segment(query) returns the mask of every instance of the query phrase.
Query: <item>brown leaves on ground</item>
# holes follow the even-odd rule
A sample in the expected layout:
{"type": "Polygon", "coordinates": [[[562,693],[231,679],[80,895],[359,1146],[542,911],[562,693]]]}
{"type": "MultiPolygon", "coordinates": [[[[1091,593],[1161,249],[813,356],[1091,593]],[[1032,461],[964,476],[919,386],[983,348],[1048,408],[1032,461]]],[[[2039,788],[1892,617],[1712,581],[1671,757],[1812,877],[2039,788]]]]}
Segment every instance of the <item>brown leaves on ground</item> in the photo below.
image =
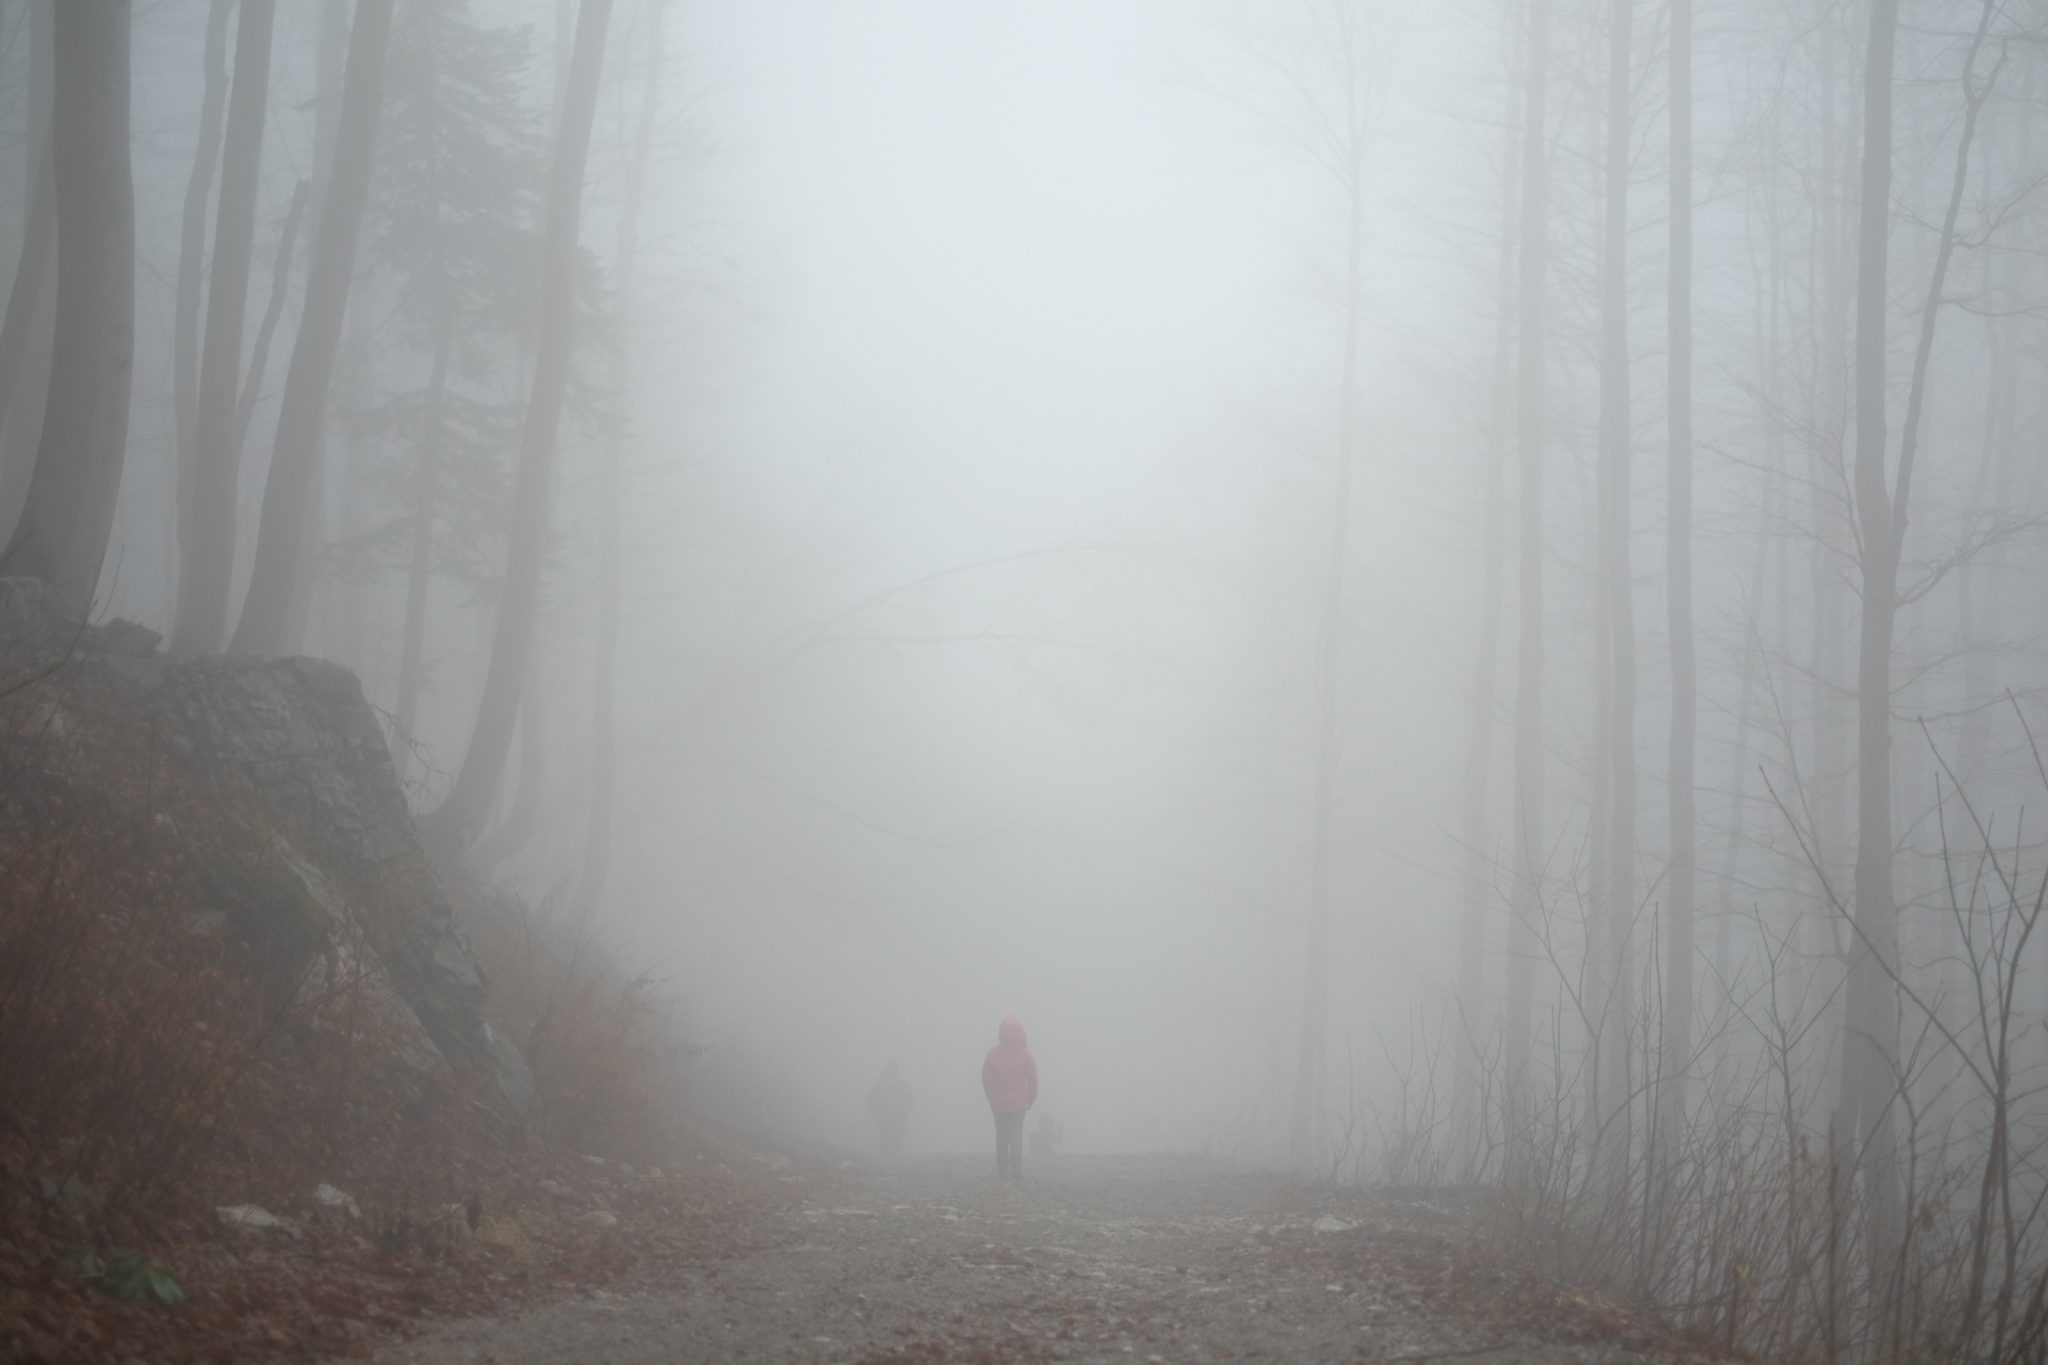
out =
{"type": "Polygon", "coordinates": [[[789,1203],[790,1189],[744,1160],[678,1153],[682,1174],[655,1176],[557,1151],[505,1153],[484,1175],[478,1228],[445,1245],[410,1238],[399,1251],[375,1234],[388,1218],[373,1211],[363,1221],[312,1228],[301,1239],[277,1232],[235,1234],[196,1217],[171,1226],[146,1251],[169,1268],[190,1301],[175,1308],[121,1300],[80,1278],[73,1255],[91,1231],[52,1209],[16,1174],[0,1181],[0,1360],[44,1362],[237,1362],[358,1356],[432,1317],[501,1313],[590,1290],[637,1291],[672,1283],[678,1269],[741,1254],[756,1244],[752,1229],[758,1215],[789,1203]],[[614,1213],[616,1225],[598,1228],[582,1220],[598,1208],[614,1213]]]}

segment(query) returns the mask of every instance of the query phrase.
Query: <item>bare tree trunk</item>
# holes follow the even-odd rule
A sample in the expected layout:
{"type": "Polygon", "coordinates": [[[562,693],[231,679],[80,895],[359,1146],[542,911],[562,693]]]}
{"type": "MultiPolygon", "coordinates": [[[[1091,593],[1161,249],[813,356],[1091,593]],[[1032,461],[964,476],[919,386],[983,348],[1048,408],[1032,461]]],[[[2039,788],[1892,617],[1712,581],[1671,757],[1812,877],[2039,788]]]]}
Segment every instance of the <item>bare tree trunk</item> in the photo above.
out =
{"type": "MultiPolygon", "coordinates": [[[[356,461],[345,461],[339,470],[329,458],[328,445],[332,432],[323,420],[317,460],[328,495],[315,494],[317,527],[309,548],[310,572],[294,601],[284,647],[289,652],[303,652],[307,624],[314,617],[313,605],[325,587],[328,610],[323,615],[324,633],[317,652],[359,665],[364,657],[361,628],[366,613],[364,588],[329,570],[328,553],[335,541],[360,531],[361,518],[353,515],[369,490],[352,487],[352,481],[369,477],[356,461]]],[[[320,220],[333,169],[349,35],[350,0],[319,0],[320,18],[315,60],[313,155],[310,180],[309,211],[314,222],[320,220]]],[[[348,313],[357,320],[368,311],[368,305],[357,297],[348,313]]],[[[349,410],[346,395],[329,409],[349,410]]]]}
{"type": "Polygon", "coordinates": [[[1305,949],[1302,1024],[1297,1060],[1290,1145],[1297,1166],[1309,1169],[1321,1161],[1327,1060],[1330,872],[1339,752],[1339,683],[1341,676],[1341,639],[1346,621],[1346,571],[1349,554],[1349,514],[1355,450],[1356,371],[1360,321],[1359,289],[1362,247],[1362,188],[1355,178],[1348,184],[1343,365],[1338,388],[1338,433],[1317,658],[1317,739],[1312,814],[1310,907],[1305,949]]]}
{"type": "Polygon", "coordinates": [[[281,229],[277,254],[274,262],[269,296],[252,351],[249,369],[236,407],[232,443],[237,451],[245,449],[255,405],[259,401],[277,328],[290,291],[290,278],[297,240],[311,192],[311,182],[302,180],[296,188],[281,229]]]}
{"type": "Polygon", "coordinates": [[[1631,142],[1630,110],[1633,0],[1610,0],[1605,168],[1605,217],[1601,277],[1602,338],[1599,380],[1599,579],[1608,655],[1599,660],[1608,710],[1596,720],[1605,736],[1604,750],[1609,766],[1605,865],[1597,869],[1591,946],[1598,944],[1588,982],[1602,991],[1593,1022],[1595,1055],[1590,1069],[1591,1141],[1594,1164],[1623,1161],[1629,1149],[1626,1121],[1629,1090],[1628,1027],[1631,1004],[1627,942],[1634,897],[1636,769],[1635,760],[1636,658],[1629,544],[1631,484],[1629,338],[1627,284],[1628,183],[1631,142]]]}
{"type": "Polygon", "coordinates": [[[41,309],[55,244],[54,175],[47,144],[33,156],[23,244],[0,332],[0,429],[4,429],[14,412],[13,406],[27,365],[30,337],[41,309]]]}
{"type": "Polygon", "coordinates": [[[515,487],[510,552],[491,658],[468,748],[449,797],[419,820],[423,841],[444,859],[458,856],[478,838],[502,777],[513,735],[538,609],[558,434],[574,337],[574,274],[585,169],[612,0],[582,0],[551,175],[534,374],[515,487]]]}
{"type": "Polygon", "coordinates": [[[556,126],[552,131],[558,135],[561,120],[566,107],[567,87],[571,72],[576,14],[575,0],[555,0],[553,58],[554,63],[552,108],[556,126]]]}
{"type": "Polygon", "coordinates": [[[605,435],[599,492],[600,506],[599,588],[592,745],[593,781],[587,843],[575,902],[584,918],[595,910],[608,878],[612,850],[616,792],[616,680],[622,584],[621,505],[626,424],[631,412],[633,351],[630,326],[642,198],[657,112],[663,61],[663,0],[648,0],[646,68],[618,230],[615,284],[618,369],[615,382],[620,407],[605,435]]]}
{"type": "Polygon", "coordinates": [[[125,0],[90,0],[55,7],[52,139],[56,231],[60,240],[53,361],[43,428],[27,498],[8,552],[9,571],[43,579],[63,609],[81,619],[89,614],[109,540],[125,455],[134,349],[134,198],[130,152],[130,10],[125,0]]]}
{"type": "Polygon", "coordinates": [[[26,366],[31,331],[40,311],[55,244],[54,175],[47,144],[33,156],[23,244],[0,331],[0,429],[8,423],[26,366]]]}
{"type": "Polygon", "coordinates": [[[425,625],[432,571],[432,552],[437,511],[435,497],[439,481],[448,365],[454,342],[454,309],[448,300],[438,326],[423,413],[424,418],[415,474],[407,585],[395,719],[400,735],[409,741],[416,733],[417,705],[423,682],[425,625]]]}
{"type": "Polygon", "coordinates": [[[196,431],[199,384],[200,323],[210,199],[221,156],[223,116],[228,96],[227,35],[235,0],[210,0],[204,52],[204,82],[197,147],[184,198],[181,239],[174,308],[172,346],[176,452],[178,572],[181,580],[187,575],[192,554],[197,476],[196,431]]]}
{"type": "Polygon", "coordinates": [[[1887,1275],[1900,1237],[1896,1148],[1892,1104],[1896,1063],[1896,911],[1892,896],[1890,661],[1897,596],[1896,542],[1887,473],[1886,328],[1892,133],[1891,95],[1898,0],[1872,0],[1865,69],[1856,332],[1856,433],[1854,485],[1861,544],[1862,611],[1858,677],[1858,839],[1854,885],[1854,927],[1846,1005],[1846,1048],[1840,1109],[1847,1129],[1858,1137],[1867,1185],[1870,1261],[1874,1274],[1887,1275]]]}
{"type": "Polygon", "coordinates": [[[1668,769],[1669,867],[1666,908],[1663,1013],[1657,1096],[1661,1151],[1669,1153],[1675,1146],[1687,1110],[1695,1008],[1696,784],[1697,671],[1692,615],[1692,394],[1693,372],[1692,291],[1692,0],[1672,0],[1670,51],[1670,173],[1667,350],[1668,381],[1667,588],[1672,687],[1668,769]]]}
{"type": "Polygon", "coordinates": [[[545,704],[545,670],[537,658],[530,668],[520,699],[519,718],[517,789],[505,817],[478,840],[469,852],[470,864],[480,869],[489,869],[521,852],[531,841],[537,827],[542,795],[547,782],[545,704]]]}
{"type": "MultiPolygon", "coordinates": [[[[1785,151],[1783,118],[1775,114],[1764,125],[1765,146],[1774,166],[1751,181],[1754,198],[1761,199],[1767,232],[1763,248],[1768,268],[1757,271],[1754,226],[1750,227],[1755,336],[1759,339],[1756,382],[1765,415],[1765,460],[1770,482],[1760,507],[1751,566],[1741,584],[1747,638],[1740,657],[1741,674],[1728,783],[1730,795],[1727,833],[1714,886],[1713,932],[1717,1009],[1725,1016],[1735,1009],[1732,923],[1738,913],[1739,876],[1751,802],[1752,737],[1758,725],[1757,672],[1771,668],[1771,639],[1784,657],[1791,657],[1790,597],[1786,538],[1777,529],[1791,519],[1784,445],[1786,407],[1781,376],[1785,361],[1786,249],[1780,178],[1775,168],[1785,151]],[[1767,636],[1763,613],[1765,603],[1777,604],[1775,636],[1767,636]],[[1774,573],[1771,551],[1778,551],[1774,573]]],[[[1717,1030],[1707,1083],[1711,1099],[1722,1097],[1729,1082],[1735,1033],[1725,1026],[1717,1030]]],[[[1666,1127],[1659,1132],[1660,1149],[1669,1155],[1674,1134],[1666,1127]]],[[[1660,1126],[1671,1115],[1659,1107],[1660,1126]]]]}
{"type": "Polygon", "coordinates": [[[316,54],[316,77],[312,188],[314,218],[318,220],[333,171],[350,29],[349,16],[351,0],[320,0],[321,14],[316,54]]]}
{"type": "MultiPolygon", "coordinates": [[[[1847,481],[1848,376],[1855,245],[1848,166],[1855,141],[1841,96],[1840,69],[1853,45],[1834,6],[1821,1],[1815,18],[1820,106],[1820,196],[1816,208],[1817,306],[1811,318],[1815,373],[1811,398],[1809,478],[1813,521],[1808,571],[1813,602],[1811,656],[1807,669],[1812,740],[1807,771],[1814,883],[1803,929],[1810,998],[1829,1002],[1834,1027],[1817,1030],[1830,1075],[1839,1071],[1846,1047],[1847,1014],[1840,1006],[1847,953],[1838,911],[1844,887],[1839,874],[1847,847],[1847,774],[1850,766],[1844,695],[1851,691],[1845,626],[1847,592],[1838,571],[1843,557],[1835,496],[1847,481]]],[[[1837,1191],[1829,1206],[1838,1220],[1847,1208],[1845,1181],[1851,1165],[1842,1113],[1811,1088],[1809,1119],[1826,1124],[1837,1191]]],[[[1837,1246],[1845,1239],[1838,1225],[1832,1233],[1837,1246]]]]}
{"type": "Polygon", "coordinates": [[[193,436],[194,475],[190,541],[181,552],[177,618],[173,638],[178,649],[196,654],[217,651],[226,633],[235,559],[241,451],[233,440],[243,364],[243,340],[255,222],[255,208],[268,90],[275,0],[240,0],[233,82],[229,99],[193,436]]]}
{"type": "Polygon", "coordinates": [[[1504,1026],[1510,1118],[1528,1098],[1528,1071],[1533,1058],[1533,984],[1540,943],[1537,925],[1541,914],[1544,846],[1543,673],[1543,505],[1544,445],[1547,427],[1545,369],[1545,298],[1548,260],[1549,176],[1546,135],[1551,0],[1530,0],[1521,142],[1521,218],[1518,235],[1517,431],[1520,507],[1517,699],[1515,726],[1514,885],[1508,948],[1507,999],[1504,1026]]]}
{"type": "Polygon", "coordinates": [[[1885,314],[1890,203],[1891,89],[1898,0],[1874,0],[1866,75],[1861,254],[1859,259],[1856,500],[1862,541],[1862,639],[1859,664],[1859,818],[1854,929],[1848,986],[1849,1047],[1840,1102],[1862,1144],[1873,1273],[1891,1276],[1904,1232],[1894,1104],[1901,1087],[1898,1050],[1898,917],[1893,888],[1891,709],[1891,657],[1899,594],[1898,582],[1935,337],[1967,183],[1969,158],[1981,111],[2004,65],[2004,52],[1980,88],[1974,68],[2000,0],[1986,0],[1962,70],[1966,114],[1958,141],[1953,179],[1920,322],[1902,427],[1897,473],[1887,480],[1885,406],[1885,314]]]}
{"type": "Polygon", "coordinates": [[[272,463],[266,483],[250,587],[230,648],[237,653],[274,653],[286,640],[308,570],[308,537],[313,528],[329,387],[352,280],[361,218],[375,152],[393,0],[358,0],[347,62],[332,172],[315,239],[298,335],[284,388],[272,463]]]}
{"type": "Polygon", "coordinates": [[[1479,642],[1464,781],[1463,869],[1459,1004],[1465,1043],[1459,1053],[1458,1096],[1465,1139],[1475,1139],[1481,1064],[1488,1010],[1484,985],[1487,909],[1493,883],[1488,811],[1495,744],[1501,610],[1505,588],[1507,408],[1514,353],[1516,174],[1519,75],[1510,81],[1502,138],[1500,238],[1496,274],[1494,347],[1489,382],[1485,460],[1484,573],[1479,642]]]}
{"type": "Polygon", "coordinates": [[[54,178],[51,155],[51,116],[54,99],[54,0],[28,0],[30,79],[25,145],[28,150],[22,249],[0,329],[0,545],[9,540],[32,469],[47,395],[49,354],[54,327],[55,223],[54,178]]]}

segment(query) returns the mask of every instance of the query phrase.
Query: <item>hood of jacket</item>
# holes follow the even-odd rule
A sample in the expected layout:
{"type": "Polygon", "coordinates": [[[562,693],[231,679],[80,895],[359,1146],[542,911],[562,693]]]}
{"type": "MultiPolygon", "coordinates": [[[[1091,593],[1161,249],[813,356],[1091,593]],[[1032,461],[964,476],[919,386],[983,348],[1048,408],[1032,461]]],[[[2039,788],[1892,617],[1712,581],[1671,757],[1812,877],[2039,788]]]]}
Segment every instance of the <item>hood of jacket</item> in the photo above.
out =
{"type": "Polygon", "coordinates": [[[998,1036],[1000,1045],[1007,1047],[1023,1047],[1026,1043],[1026,1035],[1024,1027],[1018,1018],[1013,1015],[1004,1018],[999,1025],[998,1036]]]}

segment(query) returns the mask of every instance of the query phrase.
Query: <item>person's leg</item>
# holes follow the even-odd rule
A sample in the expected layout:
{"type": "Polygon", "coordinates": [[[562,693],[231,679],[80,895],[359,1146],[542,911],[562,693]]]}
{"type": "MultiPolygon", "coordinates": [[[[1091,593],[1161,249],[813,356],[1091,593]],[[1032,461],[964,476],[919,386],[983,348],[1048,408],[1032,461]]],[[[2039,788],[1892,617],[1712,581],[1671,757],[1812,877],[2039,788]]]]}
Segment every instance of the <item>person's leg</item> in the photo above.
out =
{"type": "Polygon", "coordinates": [[[1022,1135],[1023,1115],[1019,1113],[998,1115],[999,1133],[1000,1173],[1010,1176],[1020,1176],[1022,1160],[1022,1135]]]}
{"type": "Polygon", "coordinates": [[[1007,1173],[1006,1137],[1007,1135],[1006,1116],[996,1112],[993,1116],[996,1132],[996,1157],[997,1173],[999,1177],[1007,1173]]]}

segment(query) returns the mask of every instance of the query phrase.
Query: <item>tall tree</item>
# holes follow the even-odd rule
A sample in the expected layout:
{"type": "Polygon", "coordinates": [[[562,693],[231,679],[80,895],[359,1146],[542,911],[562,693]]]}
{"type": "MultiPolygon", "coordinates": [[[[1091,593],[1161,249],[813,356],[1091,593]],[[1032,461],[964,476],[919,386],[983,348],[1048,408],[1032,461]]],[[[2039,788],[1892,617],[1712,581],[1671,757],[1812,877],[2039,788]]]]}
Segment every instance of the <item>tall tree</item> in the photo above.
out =
{"type": "Polygon", "coordinates": [[[1667,877],[1663,1016],[1658,1097],[1664,1150],[1673,1147],[1688,1099],[1687,1078],[1693,1046],[1696,861],[1696,783],[1697,675],[1692,604],[1693,364],[1692,281],[1692,0],[1672,0],[1669,58],[1670,88],[1669,252],[1667,290],[1667,593],[1672,689],[1668,767],[1669,869],[1667,877]]]}
{"type": "MultiPolygon", "coordinates": [[[[347,535],[353,500],[362,496],[351,484],[368,481],[358,463],[347,459],[360,451],[348,448],[338,470],[328,456],[329,421],[323,420],[319,434],[316,461],[326,488],[314,494],[317,531],[307,547],[307,572],[291,602],[282,647],[286,652],[301,652],[313,613],[313,599],[323,577],[332,578],[337,557],[332,551],[335,538],[347,535]]],[[[309,0],[321,7],[315,54],[315,81],[310,212],[317,221],[333,173],[350,31],[351,0],[309,0]]],[[[338,358],[358,343],[365,329],[367,309],[358,282],[351,286],[352,301],[338,358]]],[[[355,615],[334,633],[346,638],[365,612],[364,594],[342,584],[355,615]]],[[[347,660],[360,660],[363,651],[343,648],[341,638],[323,641],[322,649],[347,660]]],[[[341,394],[329,407],[345,409],[349,401],[347,360],[339,359],[341,394]]]]}
{"type": "Polygon", "coordinates": [[[419,821],[423,840],[442,857],[456,857],[476,841],[488,816],[510,751],[537,616],[560,426],[575,338],[576,270],[584,179],[612,0],[582,0],[550,173],[534,372],[517,473],[508,564],[489,665],[468,748],[449,796],[419,821]]]}
{"type": "Polygon", "coordinates": [[[1892,555],[1894,512],[1887,480],[1886,319],[1891,198],[1892,91],[1898,0],[1872,0],[1865,58],[1855,340],[1855,503],[1861,538],[1862,612],[1858,675],[1858,821],[1854,887],[1854,927],[1845,1015],[1845,1061],[1841,1112],[1845,1128],[1859,1139],[1868,1192],[1873,1266],[1886,1266],[1898,1239],[1896,1135],[1892,1110],[1896,1058],[1896,909],[1892,899],[1890,668],[1898,570],[1892,555]]]}
{"type": "Polygon", "coordinates": [[[1375,51],[1364,8],[1350,0],[1309,7],[1311,59],[1321,76],[1295,70],[1289,80],[1303,102],[1295,141],[1338,190],[1343,203],[1342,338],[1335,398],[1335,436],[1322,590],[1318,605],[1315,674],[1316,720],[1311,820],[1310,885],[1300,1032],[1290,1126],[1290,1150],[1297,1166],[1310,1167],[1321,1160],[1327,1075],[1328,969],[1338,772],[1341,768],[1341,718],[1342,640],[1350,625],[1348,572],[1357,433],[1367,157],[1384,54],[1375,51]]]}
{"type": "Polygon", "coordinates": [[[663,0],[647,0],[647,42],[642,57],[645,69],[618,227],[615,267],[616,397],[617,409],[605,432],[600,480],[599,592],[593,706],[591,807],[583,866],[576,894],[577,907],[585,917],[595,910],[608,878],[613,839],[617,764],[616,703],[623,565],[621,511],[626,429],[631,407],[634,352],[629,324],[634,291],[642,204],[663,75],[663,0]]]}
{"type": "Polygon", "coordinates": [[[10,571],[45,580],[63,609],[81,618],[90,611],[111,532],[125,453],[134,349],[134,194],[130,155],[131,21],[127,0],[89,0],[55,6],[52,129],[55,225],[59,241],[53,362],[41,439],[26,501],[8,553],[10,571]]]}
{"type": "Polygon", "coordinates": [[[1504,1030],[1510,1122],[1520,1122],[1519,1108],[1527,1099],[1527,1074],[1533,1058],[1533,986],[1540,945],[1538,925],[1542,915],[1544,828],[1543,485],[1546,430],[1545,333],[1550,191],[1547,128],[1548,77],[1552,0],[1529,0],[1521,143],[1521,211],[1518,229],[1517,378],[1516,418],[1519,508],[1517,685],[1514,741],[1513,878],[1504,1030]]]}
{"type": "Polygon", "coordinates": [[[31,0],[30,17],[31,93],[26,145],[25,213],[21,249],[0,328],[0,433],[15,414],[14,401],[21,390],[33,331],[40,316],[52,268],[55,237],[54,185],[50,149],[50,121],[53,19],[49,0],[31,0]]]}
{"type": "Polygon", "coordinates": [[[0,544],[11,537],[31,477],[46,406],[55,320],[56,239],[54,173],[51,155],[51,127],[54,98],[54,0],[29,0],[27,8],[30,65],[24,165],[22,244],[0,328],[0,544]]]}
{"type": "Polygon", "coordinates": [[[525,29],[476,25],[464,0],[424,0],[406,7],[395,34],[380,158],[369,210],[368,254],[380,281],[392,290],[387,348],[410,356],[421,381],[387,388],[358,406],[349,435],[374,437],[404,453],[384,465],[387,496],[403,512],[395,521],[406,588],[395,718],[401,733],[412,734],[430,666],[427,650],[430,587],[437,577],[452,580],[479,597],[495,598],[509,475],[504,452],[516,444],[520,409],[505,380],[531,335],[535,207],[544,151],[523,91],[533,55],[525,29]]]}
{"type": "Polygon", "coordinates": [[[46,136],[31,139],[29,181],[22,246],[0,329],[0,429],[15,415],[14,400],[20,391],[27,364],[31,336],[43,302],[54,254],[55,228],[53,169],[46,136]]]}
{"type": "Polygon", "coordinates": [[[236,439],[245,325],[276,0],[240,0],[233,81],[228,104],[203,345],[193,429],[192,539],[181,552],[177,619],[173,639],[186,652],[213,652],[221,646],[227,627],[239,509],[240,449],[236,439]]]}
{"type": "Polygon", "coordinates": [[[331,377],[353,276],[359,230],[377,139],[393,0],[359,0],[351,33],[332,170],[315,237],[300,325],[281,403],[273,457],[265,488],[251,583],[230,647],[237,653],[273,653],[284,644],[308,570],[307,540],[319,484],[321,441],[331,377]]]}
{"type": "MultiPolygon", "coordinates": [[[[1501,188],[1491,366],[1489,370],[1485,456],[1484,565],[1479,638],[1464,777],[1463,870],[1459,994],[1463,1046],[1459,1054],[1458,1099],[1468,1138],[1476,1121],[1484,1029],[1486,921],[1493,882],[1488,813],[1493,774],[1502,607],[1505,590],[1506,459],[1508,447],[1508,404],[1513,375],[1515,324],[1515,242],[1520,69],[1517,34],[1509,39],[1510,73],[1503,116],[1500,155],[1501,188]]],[[[1510,9],[1510,27],[1519,28],[1518,5],[1510,9]]]]}
{"type": "Polygon", "coordinates": [[[1636,770],[1635,758],[1636,654],[1630,557],[1631,403],[1627,284],[1630,157],[1633,149],[1630,116],[1633,0],[1610,0],[1601,293],[1602,336],[1599,367],[1599,575],[1608,657],[1597,661],[1606,681],[1607,713],[1597,719],[1606,732],[1604,750],[1609,764],[1605,866],[1595,867],[1592,940],[1597,945],[1588,982],[1597,992],[1593,1012],[1594,1058],[1589,1077],[1593,1151],[1626,1154],[1626,1133],[1614,1131],[1627,1112],[1630,954],[1628,948],[1634,901],[1636,770]]]}
{"type": "Polygon", "coordinates": [[[1841,1077],[1840,1110],[1860,1145],[1860,1166],[1866,1185],[1869,1254],[1874,1273],[1890,1277],[1903,1237],[1896,1104],[1900,1088],[1898,1019],[1899,925],[1894,891],[1891,726],[1892,660],[1905,536],[1934,345],[1979,116],[2006,58],[1980,86],[1975,68],[2000,0],[1985,0],[1960,75],[1965,104],[1950,190],[1921,316],[1902,424],[1896,471],[1889,470],[1886,407],[1886,330],[1892,142],[1892,91],[1898,0],[1873,0],[1865,76],[1857,303],[1855,499],[1859,530],[1862,604],[1858,680],[1858,834],[1846,1016],[1846,1064],[1841,1077]]]}
{"type": "Polygon", "coordinates": [[[256,405],[261,395],[275,336],[290,289],[290,279],[297,241],[312,190],[312,182],[301,180],[296,188],[280,229],[278,245],[273,265],[270,293],[252,350],[248,371],[243,381],[229,440],[237,451],[245,448],[256,405]]]}
{"type": "Polygon", "coordinates": [[[197,481],[196,428],[199,388],[201,317],[210,201],[219,164],[229,84],[227,60],[228,22],[234,11],[234,0],[210,0],[203,57],[203,91],[197,144],[184,198],[172,331],[173,391],[176,471],[178,572],[182,583],[193,551],[197,481]]]}

